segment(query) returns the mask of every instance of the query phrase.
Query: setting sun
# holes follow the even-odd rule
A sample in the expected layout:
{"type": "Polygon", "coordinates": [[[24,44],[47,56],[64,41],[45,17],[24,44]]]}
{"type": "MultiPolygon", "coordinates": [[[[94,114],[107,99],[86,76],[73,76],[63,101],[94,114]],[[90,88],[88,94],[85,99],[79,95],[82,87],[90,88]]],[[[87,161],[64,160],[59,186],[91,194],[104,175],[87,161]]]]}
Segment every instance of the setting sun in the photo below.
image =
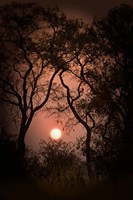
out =
{"type": "Polygon", "coordinates": [[[54,139],[59,139],[60,138],[62,134],[60,130],[58,129],[52,129],[50,133],[50,136],[54,139]]]}

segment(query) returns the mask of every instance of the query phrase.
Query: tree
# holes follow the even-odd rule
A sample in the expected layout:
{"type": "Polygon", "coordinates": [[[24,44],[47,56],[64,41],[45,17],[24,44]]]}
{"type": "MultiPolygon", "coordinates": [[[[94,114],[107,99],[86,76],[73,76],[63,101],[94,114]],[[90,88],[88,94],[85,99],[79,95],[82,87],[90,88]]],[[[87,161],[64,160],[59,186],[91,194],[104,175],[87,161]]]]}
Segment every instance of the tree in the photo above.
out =
{"type": "Polygon", "coordinates": [[[42,9],[39,5],[32,3],[26,3],[22,4],[18,3],[14,3],[0,8],[1,46],[1,48],[5,50],[1,54],[0,79],[0,100],[12,106],[19,125],[18,142],[18,149],[23,156],[25,152],[25,145],[24,140],[25,136],[34,116],[41,108],[45,106],[48,101],[54,79],[59,70],[69,63],[74,58],[70,55],[73,49],[70,49],[68,41],[69,35],[66,30],[68,25],[74,21],[69,19],[57,8],[51,9],[42,9]]]}
{"type": "Polygon", "coordinates": [[[118,7],[116,7],[110,10],[107,16],[103,19],[96,22],[96,29],[98,34],[99,40],[101,43],[100,45],[104,55],[110,62],[103,63],[104,65],[102,73],[103,75],[103,84],[105,88],[109,91],[108,96],[105,101],[103,101],[103,108],[106,118],[102,131],[103,141],[100,143],[101,147],[101,155],[103,154],[104,161],[108,162],[108,166],[114,166],[107,169],[111,176],[115,176],[127,174],[132,171],[133,162],[132,158],[133,152],[133,140],[132,133],[133,111],[132,107],[133,95],[133,86],[132,75],[133,71],[132,66],[133,62],[132,58],[133,42],[132,38],[133,30],[132,22],[133,12],[133,7],[126,5],[121,5],[118,7]],[[108,160],[107,155],[109,158],[109,154],[112,155],[108,160]]]}
{"type": "MultiPolygon", "coordinates": [[[[131,159],[132,151],[132,107],[132,81],[131,77],[132,71],[132,37],[131,39],[132,31],[132,7],[126,5],[122,5],[111,10],[110,9],[108,16],[100,21],[98,21],[80,32],[82,43],[80,50],[76,45],[74,53],[75,57],[70,68],[69,69],[61,71],[59,76],[63,87],[65,88],[66,92],[65,96],[67,105],[58,103],[60,107],[59,111],[63,112],[69,109],[73,112],[74,118],[70,120],[70,115],[67,115],[70,123],[74,124],[78,123],[73,123],[75,118],[86,129],[87,136],[85,140],[86,146],[85,148],[89,175],[92,171],[90,165],[92,154],[91,145],[95,151],[97,147],[99,153],[106,152],[108,156],[112,154],[114,155],[107,159],[111,164],[115,156],[116,161],[116,165],[120,167],[121,167],[122,171],[127,170],[126,163],[132,163],[131,159]],[[67,73],[75,82],[77,87],[73,87],[71,83],[66,80],[67,73]],[[98,147],[104,148],[101,151],[98,147]],[[131,155],[127,159],[127,154],[131,155]],[[105,147],[109,147],[107,151],[105,147]]],[[[63,99],[63,95],[62,92],[58,98],[63,99]]],[[[115,172],[116,175],[120,168],[115,172]]]]}
{"type": "Polygon", "coordinates": [[[1,66],[0,75],[0,82],[1,100],[12,105],[16,107],[15,111],[20,124],[18,140],[18,147],[21,153],[24,154],[25,148],[24,139],[27,131],[35,114],[39,109],[45,105],[48,100],[53,80],[57,72],[56,68],[50,70],[49,60],[45,56],[48,46],[46,47],[45,43],[53,45],[49,42],[53,39],[53,34],[49,35],[44,29],[46,24],[46,20],[42,25],[43,19],[39,13],[42,12],[39,6],[35,4],[20,4],[16,3],[9,5],[0,8],[1,27],[2,47],[4,50],[4,55],[1,66]],[[45,78],[49,75],[49,81],[45,78]],[[43,76],[43,82],[41,81],[43,76]]]}
{"type": "MultiPolygon", "coordinates": [[[[98,86],[97,82],[100,76],[98,70],[95,68],[93,66],[97,59],[97,53],[95,53],[94,45],[96,47],[96,38],[93,30],[91,26],[82,23],[82,27],[77,33],[72,27],[69,31],[74,37],[71,44],[74,49],[73,55],[74,57],[68,69],[62,69],[59,74],[60,81],[63,88],[60,93],[54,95],[54,99],[57,98],[58,102],[55,113],[60,112],[65,114],[71,111],[73,115],[72,116],[67,114],[69,122],[69,124],[71,127],[75,125],[75,123],[80,123],[85,130],[86,134],[85,144],[86,144],[85,152],[88,172],[89,176],[92,176],[92,171],[90,163],[90,156],[91,142],[92,132],[96,125],[95,121],[96,117],[95,112],[91,103],[92,99],[97,95],[98,86]],[[78,40],[78,45],[75,45],[75,40],[78,40]],[[66,99],[66,101],[63,100],[66,99]]],[[[74,24],[74,27],[77,28],[77,24],[74,24]]]]}

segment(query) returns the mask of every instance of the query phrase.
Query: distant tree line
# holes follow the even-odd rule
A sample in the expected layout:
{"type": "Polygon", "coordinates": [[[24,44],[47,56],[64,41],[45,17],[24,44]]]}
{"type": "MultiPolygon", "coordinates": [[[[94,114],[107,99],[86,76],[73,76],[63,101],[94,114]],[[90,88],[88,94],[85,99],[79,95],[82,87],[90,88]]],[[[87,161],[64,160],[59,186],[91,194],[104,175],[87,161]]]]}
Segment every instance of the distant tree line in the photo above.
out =
{"type": "MultiPolygon", "coordinates": [[[[113,178],[124,176],[133,172],[133,108],[132,104],[133,100],[133,81],[132,77],[133,73],[133,7],[123,4],[110,10],[105,18],[100,19],[96,19],[90,24],[76,18],[69,18],[57,8],[49,8],[45,9],[34,3],[14,3],[0,7],[0,88],[0,102],[3,102],[13,110],[12,116],[18,126],[18,131],[16,140],[16,159],[21,167],[24,163],[24,157],[26,157],[25,137],[34,116],[41,109],[56,116],[60,120],[63,116],[68,119],[66,128],[74,127],[78,123],[82,124],[85,135],[85,139],[78,142],[78,148],[82,149],[83,153],[86,157],[87,170],[89,176],[106,176],[113,178]],[[53,106],[48,107],[45,103],[54,101],[53,106]],[[58,76],[60,83],[54,80],[58,76]]],[[[72,150],[70,146],[63,146],[63,156],[59,150],[60,154],[57,156],[55,151],[47,160],[45,157],[50,149],[54,147],[55,143],[44,141],[41,151],[45,159],[46,168],[50,170],[51,177],[54,169],[54,173],[60,177],[61,170],[56,167],[57,161],[61,162],[58,166],[65,167],[62,158],[66,158],[65,153],[66,149],[72,150]],[[48,148],[45,153],[46,147],[48,148]]],[[[70,153],[68,163],[75,160],[74,154],[70,153]]],[[[67,158],[64,163],[67,165],[67,158]]]]}

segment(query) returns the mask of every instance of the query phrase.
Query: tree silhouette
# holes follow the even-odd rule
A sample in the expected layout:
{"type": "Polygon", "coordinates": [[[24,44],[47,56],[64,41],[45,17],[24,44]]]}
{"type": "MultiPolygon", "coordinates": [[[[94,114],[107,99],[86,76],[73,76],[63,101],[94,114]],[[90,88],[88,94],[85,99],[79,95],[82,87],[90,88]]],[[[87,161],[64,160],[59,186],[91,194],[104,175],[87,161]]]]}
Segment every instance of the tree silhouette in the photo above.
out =
{"type": "Polygon", "coordinates": [[[23,155],[25,150],[24,138],[27,131],[35,114],[41,107],[45,105],[49,97],[50,91],[52,84],[54,78],[57,72],[55,69],[51,70],[51,76],[50,71],[49,61],[44,55],[48,47],[44,47],[44,43],[50,44],[50,39],[54,38],[52,33],[50,37],[45,31],[45,36],[41,36],[45,23],[44,25],[40,24],[42,20],[42,16],[38,14],[41,9],[35,4],[19,4],[15,3],[1,8],[0,14],[1,18],[1,34],[4,51],[4,56],[1,64],[0,77],[1,100],[12,105],[16,107],[17,118],[19,119],[18,122],[20,124],[18,142],[18,148],[23,155]],[[49,81],[44,77],[49,76],[49,81]],[[43,78],[43,83],[42,80],[42,76],[43,78]]]}
{"type": "Polygon", "coordinates": [[[21,154],[24,155],[25,149],[25,145],[24,140],[25,136],[34,116],[41,108],[45,106],[49,98],[53,82],[55,77],[59,70],[69,63],[73,58],[70,53],[74,50],[63,46],[68,45],[69,47],[68,38],[69,37],[66,33],[67,24],[74,20],[67,20],[66,16],[56,8],[52,9],[42,9],[39,5],[32,3],[18,4],[20,3],[14,3],[9,5],[1,7],[0,10],[1,44],[1,48],[5,50],[1,54],[0,83],[0,100],[14,107],[14,111],[17,119],[17,123],[19,126],[18,144],[18,148],[21,154]],[[64,38],[64,32],[67,35],[64,38]]]}
{"type": "MultiPolygon", "coordinates": [[[[96,117],[94,108],[91,104],[92,99],[97,95],[97,87],[99,83],[97,83],[100,75],[97,69],[93,67],[94,64],[97,60],[97,55],[99,52],[95,53],[95,48],[98,47],[96,43],[97,39],[92,26],[82,23],[82,29],[77,32],[73,33],[73,29],[70,29],[71,35],[74,35],[73,42],[78,39],[79,45],[75,46],[72,42],[72,47],[74,46],[75,49],[73,53],[74,57],[73,61],[72,61],[70,66],[66,69],[62,69],[62,70],[59,74],[61,84],[65,90],[62,89],[63,92],[58,93],[57,98],[61,100],[58,104],[57,112],[60,112],[64,114],[67,113],[69,123],[71,129],[76,123],[80,123],[83,127],[85,131],[86,135],[85,144],[86,144],[85,151],[87,167],[89,176],[92,176],[92,171],[90,163],[90,156],[91,142],[92,132],[96,125],[95,121],[96,117]],[[66,104],[64,103],[64,99],[66,99],[66,104]],[[68,114],[71,111],[73,115],[68,114]],[[74,82],[70,83],[72,79],[74,82]],[[68,79],[65,78],[68,77],[68,79]],[[63,104],[62,100],[63,98],[63,104]]],[[[78,28],[77,23],[73,24],[78,28]]]]}
{"type": "MultiPolygon", "coordinates": [[[[85,143],[85,151],[87,167],[89,176],[93,175],[90,162],[90,156],[92,139],[94,131],[97,127],[98,130],[98,120],[96,120],[102,116],[102,109],[99,108],[102,103],[99,98],[103,96],[103,88],[101,91],[100,87],[102,75],[101,76],[102,67],[101,50],[101,48],[99,44],[97,35],[93,26],[82,22],[79,20],[72,20],[67,26],[69,27],[68,32],[68,36],[72,38],[66,38],[71,41],[69,48],[74,50],[70,52],[73,59],[65,68],[61,68],[59,74],[60,82],[61,84],[57,86],[59,92],[53,92],[52,99],[57,102],[55,106],[48,108],[57,116],[58,120],[66,115],[68,118],[66,129],[69,128],[69,130],[73,129],[73,125],[74,126],[79,123],[83,126],[86,134],[85,143]],[[100,64],[98,69],[98,63],[100,64]]],[[[64,33],[64,37],[66,37],[66,33],[64,33]]]]}
{"type": "Polygon", "coordinates": [[[133,62],[132,57],[133,41],[132,37],[133,29],[132,23],[133,11],[133,7],[126,5],[121,5],[112,9],[111,9],[106,17],[96,23],[96,29],[99,36],[100,45],[104,55],[107,59],[105,63],[103,63],[104,66],[102,71],[103,77],[103,81],[101,85],[101,92],[104,87],[108,94],[106,99],[100,98],[103,103],[102,108],[105,114],[106,118],[103,128],[101,131],[103,139],[103,143],[100,143],[101,147],[101,152],[104,154],[103,157],[104,162],[108,165],[108,171],[111,176],[121,176],[128,173],[132,171],[133,161],[132,162],[133,144],[132,130],[133,112],[132,106],[133,96],[133,82],[131,77],[133,72],[132,66],[133,62]]]}
{"type": "MultiPolygon", "coordinates": [[[[57,110],[64,113],[68,111],[67,115],[69,120],[69,123],[74,126],[78,123],[81,123],[85,129],[87,134],[85,141],[86,145],[85,149],[86,153],[88,169],[89,174],[93,173],[90,166],[90,161],[93,160],[93,154],[94,152],[99,154],[105,151],[108,158],[106,157],[111,172],[112,168],[109,162],[115,162],[114,156],[118,165],[125,166],[127,162],[131,163],[132,141],[132,98],[132,81],[131,77],[132,71],[132,41],[131,37],[132,33],[132,7],[126,5],[122,5],[109,11],[109,14],[103,19],[89,26],[84,29],[82,24],[82,32],[80,32],[82,44],[79,51],[79,46],[76,46],[74,53],[75,57],[70,68],[60,71],[60,78],[62,86],[65,88],[66,92],[65,96],[67,104],[58,103],[58,108],[57,110]],[[66,80],[65,78],[67,74],[75,81],[76,87],[66,80]],[[71,118],[69,113],[69,108],[72,112],[75,118],[71,118]],[[127,161],[127,155],[130,151],[129,161],[127,161]],[[93,145],[93,151],[91,148],[93,145]],[[126,163],[124,165],[121,162],[126,163]],[[123,155],[125,159],[122,158],[123,155]],[[75,122],[76,118],[77,122],[75,122]]],[[[61,92],[57,99],[63,99],[63,95],[61,92]]],[[[114,164],[112,166],[115,170],[116,165],[114,164]]],[[[116,173],[120,170],[118,169],[116,173]]]]}
{"type": "MultiPolygon", "coordinates": [[[[58,64],[60,71],[59,73],[60,85],[56,85],[54,91],[53,89],[52,97],[54,104],[56,103],[55,107],[50,106],[50,111],[53,110],[53,113],[59,116],[61,111],[63,115],[70,111],[73,113],[73,119],[71,119],[69,114],[69,121],[77,121],[82,124],[85,129],[86,133],[86,154],[88,171],[89,175],[92,174],[90,164],[89,165],[90,156],[89,154],[90,150],[91,132],[94,127],[95,123],[91,111],[83,109],[80,113],[78,107],[82,107],[79,101],[83,102],[87,95],[87,92],[93,96],[95,92],[95,86],[90,82],[94,79],[89,75],[89,69],[86,68],[92,67],[93,63],[96,58],[97,54],[96,54],[93,46],[96,44],[96,38],[93,30],[91,26],[78,19],[69,20],[64,22],[65,28],[63,29],[68,31],[67,32],[63,31],[58,36],[59,41],[63,36],[63,40],[61,49],[56,48],[56,52],[61,52],[55,55],[57,61],[58,59],[58,64]],[[62,67],[62,63],[65,63],[68,59],[72,61],[66,63],[65,67],[62,67]],[[71,83],[71,79],[73,79],[73,83],[71,83]],[[83,90],[83,88],[85,88],[85,94],[83,90]],[[77,87],[73,86],[76,84],[77,87]],[[89,120],[89,125],[88,123],[89,120]]],[[[75,124],[70,124],[73,125],[75,124]]]]}

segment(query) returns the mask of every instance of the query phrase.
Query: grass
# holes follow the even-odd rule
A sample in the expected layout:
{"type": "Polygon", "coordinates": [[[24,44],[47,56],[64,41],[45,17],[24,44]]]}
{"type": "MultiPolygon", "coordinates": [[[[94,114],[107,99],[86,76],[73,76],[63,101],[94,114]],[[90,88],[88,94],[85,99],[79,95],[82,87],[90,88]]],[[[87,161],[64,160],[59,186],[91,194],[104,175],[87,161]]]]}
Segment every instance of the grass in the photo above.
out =
{"type": "Polygon", "coordinates": [[[66,185],[63,183],[55,182],[57,183],[50,183],[47,181],[42,181],[24,182],[9,180],[11,181],[1,181],[0,184],[0,200],[53,200],[51,199],[58,200],[72,200],[76,199],[77,200],[81,199],[86,200],[132,200],[133,198],[133,177],[130,177],[125,179],[116,181],[115,182],[106,180],[102,181],[95,180],[87,181],[85,185],[80,185],[79,183],[76,187],[71,187],[71,185],[66,185]]]}

